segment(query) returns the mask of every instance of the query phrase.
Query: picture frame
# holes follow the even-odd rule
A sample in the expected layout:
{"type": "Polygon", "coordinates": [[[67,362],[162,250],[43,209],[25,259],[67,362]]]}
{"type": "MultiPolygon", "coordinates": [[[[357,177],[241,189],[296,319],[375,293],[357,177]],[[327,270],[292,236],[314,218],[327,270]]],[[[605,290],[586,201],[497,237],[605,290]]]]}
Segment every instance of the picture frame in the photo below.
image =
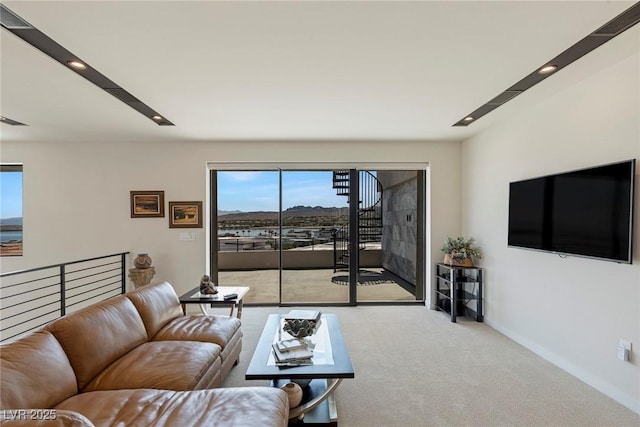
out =
{"type": "Polygon", "coordinates": [[[164,205],[164,191],[130,191],[130,196],[131,218],[142,218],[163,217],[165,216],[164,205]]]}
{"type": "Polygon", "coordinates": [[[202,213],[202,201],[169,201],[169,228],[203,228],[202,213]]]}

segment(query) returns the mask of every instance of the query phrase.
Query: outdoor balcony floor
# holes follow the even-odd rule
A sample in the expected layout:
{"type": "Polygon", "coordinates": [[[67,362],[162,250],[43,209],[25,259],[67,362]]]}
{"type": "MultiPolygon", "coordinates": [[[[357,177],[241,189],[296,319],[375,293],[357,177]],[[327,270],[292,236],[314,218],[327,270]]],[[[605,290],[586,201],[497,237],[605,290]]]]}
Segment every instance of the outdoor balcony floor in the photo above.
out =
{"type": "MultiPolygon", "coordinates": [[[[334,273],[333,269],[306,269],[302,270],[282,270],[282,304],[309,303],[343,303],[348,302],[349,289],[347,271],[339,271],[334,273]]],[[[279,272],[276,268],[271,270],[231,271],[219,271],[219,285],[228,286],[249,286],[250,290],[243,301],[248,304],[255,303],[270,304],[279,303],[279,272]]],[[[357,287],[357,301],[415,301],[415,296],[402,286],[403,280],[381,268],[367,268],[361,270],[359,283],[357,287]]]]}

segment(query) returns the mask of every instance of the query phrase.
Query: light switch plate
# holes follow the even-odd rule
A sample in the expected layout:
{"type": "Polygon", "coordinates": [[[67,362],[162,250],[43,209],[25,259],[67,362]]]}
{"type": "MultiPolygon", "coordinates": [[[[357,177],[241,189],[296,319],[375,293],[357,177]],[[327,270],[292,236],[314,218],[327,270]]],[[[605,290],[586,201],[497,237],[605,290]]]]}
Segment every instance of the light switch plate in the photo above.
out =
{"type": "Polygon", "coordinates": [[[198,232],[180,232],[180,236],[179,237],[181,241],[191,241],[198,240],[199,236],[198,232]]]}

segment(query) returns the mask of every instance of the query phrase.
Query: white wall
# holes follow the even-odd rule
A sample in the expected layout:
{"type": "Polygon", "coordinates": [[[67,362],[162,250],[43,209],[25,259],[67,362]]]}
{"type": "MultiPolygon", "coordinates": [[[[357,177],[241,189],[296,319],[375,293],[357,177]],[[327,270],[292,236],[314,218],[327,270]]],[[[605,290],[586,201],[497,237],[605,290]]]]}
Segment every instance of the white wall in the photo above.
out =
{"type": "Polygon", "coordinates": [[[483,249],[487,280],[485,322],[640,414],[640,221],[640,180],[636,177],[636,205],[634,259],[630,265],[573,257],[562,259],[556,255],[507,247],[508,182],[542,175],[640,157],[640,39],[636,33],[624,34],[551,78],[549,84],[558,84],[559,90],[533,107],[511,116],[477,136],[463,143],[463,229],[465,234],[477,237],[483,249]],[[618,361],[616,349],[620,337],[633,342],[634,351],[630,362],[618,361]],[[606,65],[596,68],[598,61],[603,59],[606,65]]]}
{"type": "Polygon", "coordinates": [[[320,142],[193,142],[126,144],[116,142],[54,143],[46,141],[16,142],[3,141],[0,161],[5,162],[24,162],[24,257],[1,258],[3,272],[34,267],[124,251],[131,251],[130,261],[136,253],[149,252],[156,270],[155,280],[169,280],[180,293],[196,286],[205,270],[205,231],[201,228],[198,241],[179,241],[179,233],[186,229],[168,229],[168,218],[130,219],[129,190],[165,190],[165,207],[168,201],[206,200],[207,162],[392,162],[429,163],[432,182],[432,220],[434,225],[431,247],[434,261],[441,258],[440,247],[445,235],[460,232],[460,162],[461,144],[453,142],[320,142]]]}
{"type": "Polygon", "coordinates": [[[610,66],[587,78],[593,71],[582,68],[591,63],[587,58],[551,78],[565,83],[566,89],[462,144],[414,141],[338,142],[206,142],[186,141],[127,144],[116,142],[53,143],[48,141],[12,142],[2,140],[1,162],[24,162],[24,257],[0,259],[2,272],[124,251],[150,253],[157,271],[156,280],[169,280],[180,293],[196,285],[206,266],[204,229],[198,241],[179,241],[180,229],[168,229],[168,219],[130,219],[129,190],[165,190],[166,201],[206,200],[207,162],[421,162],[430,163],[430,261],[441,260],[440,246],[446,235],[457,235],[462,231],[479,239],[485,255],[482,264],[487,270],[485,322],[640,413],[640,223],[636,220],[634,265],[624,265],[578,258],[561,259],[549,254],[506,248],[508,182],[523,178],[631,158],[640,158],[640,95],[638,42],[623,35],[599,49],[609,53],[626,41],[635,51],[630,57],[621,47],[610,66]],[[615,348],[620,337],[632,341],[635,349],[630,363],[617,361],[615,348]]]}

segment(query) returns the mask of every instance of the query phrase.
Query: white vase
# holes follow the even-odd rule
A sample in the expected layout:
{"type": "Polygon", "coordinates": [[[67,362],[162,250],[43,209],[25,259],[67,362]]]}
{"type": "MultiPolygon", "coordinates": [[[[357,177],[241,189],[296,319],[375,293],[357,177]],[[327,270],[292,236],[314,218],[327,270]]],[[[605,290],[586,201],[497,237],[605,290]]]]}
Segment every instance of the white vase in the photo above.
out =
{"type": "Polygon", "coordinates": [[[301,403],[303,395],[303,391],[301,387],[297,384],[292,382],[290,382],[285,384],[280,388],[287,393],[290,408],[295,408],[301,403]]]}

